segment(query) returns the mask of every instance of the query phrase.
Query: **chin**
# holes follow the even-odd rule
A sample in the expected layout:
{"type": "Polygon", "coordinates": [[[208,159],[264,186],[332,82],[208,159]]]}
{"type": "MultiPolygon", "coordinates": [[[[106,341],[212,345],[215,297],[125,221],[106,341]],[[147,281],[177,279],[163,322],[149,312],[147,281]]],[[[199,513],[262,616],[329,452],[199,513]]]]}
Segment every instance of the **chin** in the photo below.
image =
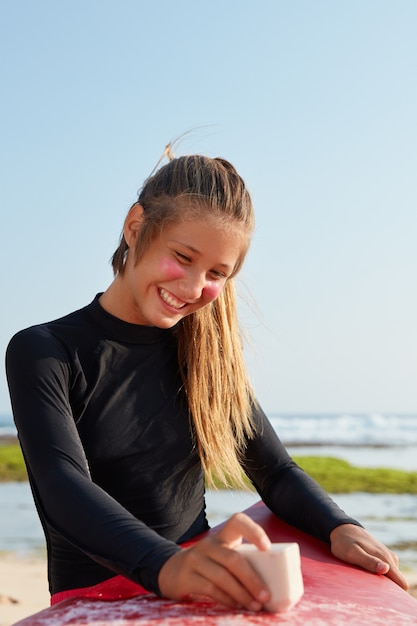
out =
{"type": "Polygon", "coordinates": [[[167,329],[172,328],[178,324],[181,320],[183,318],[179,315],[178,319],[166,319],[160,320],[155,322],[154,325],[155,326],[161,329],[167,329]]]}

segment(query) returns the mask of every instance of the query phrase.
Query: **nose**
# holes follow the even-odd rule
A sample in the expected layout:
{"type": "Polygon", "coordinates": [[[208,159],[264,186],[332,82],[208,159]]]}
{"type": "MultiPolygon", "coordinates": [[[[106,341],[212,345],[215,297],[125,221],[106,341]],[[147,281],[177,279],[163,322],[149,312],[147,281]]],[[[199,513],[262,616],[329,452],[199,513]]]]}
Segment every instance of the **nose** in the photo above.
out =
{"type": "Polygon", "coordinates": [[[204,288],[206,284],[206,277],[204,273],[199,271],[195,271],[189,270],[186,274],[180,281],[179,286],[181,291],[179,295],[185,300],[190,301],[194,300],[198,300],[201,296],[204,288]]]}

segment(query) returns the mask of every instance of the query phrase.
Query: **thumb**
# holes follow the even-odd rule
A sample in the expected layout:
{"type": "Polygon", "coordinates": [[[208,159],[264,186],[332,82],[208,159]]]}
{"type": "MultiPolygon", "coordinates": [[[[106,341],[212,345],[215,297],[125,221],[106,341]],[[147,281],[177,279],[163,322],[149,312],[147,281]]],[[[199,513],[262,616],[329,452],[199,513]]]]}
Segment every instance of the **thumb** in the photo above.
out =
{"type": "Polygon", "coordinates": [[[230,548],[235,548],[242,543],[242,540],[245,539],[251,543],[255,544],[260,550],[269,550],[271,543],[267,535],[261,526],[260,526],[244,513],[237,513],[232,516],[218,533],[214,536],[222,543],[228,544],[230,548]]]}

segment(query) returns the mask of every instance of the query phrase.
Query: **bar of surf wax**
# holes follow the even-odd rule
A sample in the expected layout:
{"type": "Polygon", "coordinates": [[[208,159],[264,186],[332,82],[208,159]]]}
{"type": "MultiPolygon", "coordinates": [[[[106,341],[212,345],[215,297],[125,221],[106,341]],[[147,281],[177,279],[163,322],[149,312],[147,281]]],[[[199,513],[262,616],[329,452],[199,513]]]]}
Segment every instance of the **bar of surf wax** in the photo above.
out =
{"type": "Polygon", "coordinates": [[[245,556],[269,588],[271,595],[270,601],[263,606],[268,612],[282,612],[290,610],[300,599],[304,592],[299,545],[294,542],[289,543],[273,543],[268,551],[262,551],[252,544],[243,544],[236,549],[245,556]]]}

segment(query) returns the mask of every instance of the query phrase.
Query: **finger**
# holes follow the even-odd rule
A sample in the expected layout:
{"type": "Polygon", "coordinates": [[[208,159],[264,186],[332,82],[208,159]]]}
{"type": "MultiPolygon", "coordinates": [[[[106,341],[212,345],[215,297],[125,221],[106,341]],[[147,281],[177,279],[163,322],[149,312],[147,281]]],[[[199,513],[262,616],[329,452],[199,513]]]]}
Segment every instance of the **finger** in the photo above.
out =
{"type": "Polygon", "coordinates": [[[394,582],[404,589],[408,589],[408,581],[401,572],[394,560],[390,563],[387,560],[370,557],[369,562],[369,567],[364,567],[369,571],[373,572],[380,575],[384,575],[391,579],[394,582]]]}
{"type": "Polygon", "coordinates": [[[210,550],[210,557],[221,569],[213,574],[213,579],[234,598],[245,606],[248,606],[249,601],[254,601],[258,603],[263,604],[270,599],[270,591],[262,578],[244,555],[237,551],[226,546],[218,545],[216,549],[210,550]]]}
{"type": "Polygon", "coordinates": [[[221,543],[225,543],[232,547],[237,547],[241,544],[243,539],[255,545],[261,550],[266,550],[270,549],[271,545],[270,539],[262,527],[251,519],[250,517],[243,513],[236,513],[230,518],[219,532],[214,535],[221,543]]]}
{"type": "Polygon", "coordinates": [[[404,589],[408,589],[408,581],[401,572],[399,568],[399,560],[396,554],[381,544],[381,549],[380,553],[374,556],[368,553],[366,555],[369,560],[369,566],[365,568],[367,569],[381,575],[385,575],[397,584],[404,589]]]}
{"type": "Polygon", "coordinates": [[[386,575],[389,578],[398,585],[405,590],[409,589],[409,584],[407,580],[401,572],[397,567],[392,567],[394,568],[390,568],[386,575]]]}
{"type": "Polygon", "coordinates": [[[221,549],[229,554],[220,555],[220,562],[210,561],[205,562],[199,573],[200,579],[200,592],[228,606],[241,607],[251,611],[259,611],[269,598],[269,593],[263,582],[252,569],[246,559],[232,549],[221,549]]]}
{"type": "Polygon", "coordinates": [[[195,591],[181,598],[184,601],[198,601],[210,599],[218,603],[233,609],[240,609],[245,606],[236,601],[221,588],[214,584],[211,584],[205,577],[199,577],[196,573],[194,583],[195,591]]]}
{"type": "Polygon", "coordinates": [[[390,553],[391,557],[386,560],[381,560],[376,564],[375,573],[385,575],[392,580],[401,587],[407,591],[409,584],[407,580],[400,570],[398,566],[399,560],[396,554],[390,553]]]}
{"type": "Polygon", "coordinates": [[[269,594],[263,582],[255,573],[248,573],[246,559],[236,551],[220,544],[211,537],[207,537],[190,548],[178,552],[168,559],[161,569],[158,578],[159,588],[162,595],[171,599],[184,600],[196,597],[209,597],[216,601],[233,608],[242,607],[248,610],[257,611],[261,609],[263,604],[269,600],[269,594]],[[243,570],[243,581],[240,579],[243,570]]]}
{"type": "Polygon", "coordinates": [[[367,549],[357,545],[349,551],[345,558],[346,561],[360,566],[373,573],[381,575],[385,575],[398,585],[404,589],[408,589],[408,582],[399,569],[398,564],[399,560],[396,554],[387,549],[381,543],[380,551],[380,555],[376,556],[369,554],[367,549]]]}

